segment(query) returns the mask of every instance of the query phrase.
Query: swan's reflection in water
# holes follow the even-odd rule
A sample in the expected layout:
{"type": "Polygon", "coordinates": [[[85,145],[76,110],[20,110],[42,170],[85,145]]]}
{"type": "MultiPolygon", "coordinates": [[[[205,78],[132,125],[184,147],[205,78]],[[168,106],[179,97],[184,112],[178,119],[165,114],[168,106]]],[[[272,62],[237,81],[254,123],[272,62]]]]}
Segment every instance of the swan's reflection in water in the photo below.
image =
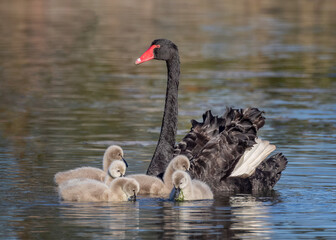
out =
{"type": "Polygon", "coordinates": [[[267,207],[264,203],[259,201],[254,197],[250,195],[238,195],[219,199],[212,201],[192,201],[172,204],[167,201],[164,205],[164,232],[166,237],[172,237],[178,239],[188,239],[197,236],[207,239],[220,238],[222,239],[229,238],[268,239],[271,237],[271,232],[267,207]]]}
{"type": "Polygon", "coordinates": [[[259,201],[258,198],[248,195],[238,195],[234,196],[223,197],[215,200],[189,201],[178,203],[165,200],[145,197],[140,197],[137,202],[133,203],[128,202],[122,203],[62,203],[61,214],[66,224],[71,226],[83,229],[83,235],[92,236],[92,231],[99,232],[99,238],[120,239],[138,238],[151,239],[163,238],[164,239],[186,239],[198,237],[205,239],[223,239],[227,238],[244,239],[267,239],[271,238],[271,229],[269,221],[268,205],[271,199],[266,199],[266,202],[259,201]]]}
{"type": "Polygon", "coordinates": [[[261,202],[256,200],[256,198],[250,195],[241,195],[239,196],[234,196],[230,197],[230,203],[232,210],[232,221],[231,230],[237,233],[234,235],[239,238],[260,239],[271,239],[271,225],[269,222],[269,216],[268,207],[261,202]]]}

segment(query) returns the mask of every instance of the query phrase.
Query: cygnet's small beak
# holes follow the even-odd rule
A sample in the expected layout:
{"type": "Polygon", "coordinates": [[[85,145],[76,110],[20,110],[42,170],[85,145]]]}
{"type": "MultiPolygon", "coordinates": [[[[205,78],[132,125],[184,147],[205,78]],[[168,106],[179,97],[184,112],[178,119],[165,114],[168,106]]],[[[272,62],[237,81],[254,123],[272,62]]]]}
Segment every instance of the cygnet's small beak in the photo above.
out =
{"type": "Polygon", "coordinates": [[[120,172],[120,177],[124,177],[125,175],[121,173],[120,172]]]}
{"type": "Polygon", "coordinates": [[[122,159],[128,169],[128,165],[125,159],[122,157],[122,159]]]}
{"type": "Polygon", "coordinates": [[[127,200],[135,202],[136,200],[136,194],[134,192],[134,195],[128,198],[130,199],[127,200]]]}
{"type": "Polygon", "coordinates": [[[178,187],[177,189],[175,186],[175,191],[173,199],[176,201],[177,200],[178,200],[180,193],[181,189],[178,187]]]}

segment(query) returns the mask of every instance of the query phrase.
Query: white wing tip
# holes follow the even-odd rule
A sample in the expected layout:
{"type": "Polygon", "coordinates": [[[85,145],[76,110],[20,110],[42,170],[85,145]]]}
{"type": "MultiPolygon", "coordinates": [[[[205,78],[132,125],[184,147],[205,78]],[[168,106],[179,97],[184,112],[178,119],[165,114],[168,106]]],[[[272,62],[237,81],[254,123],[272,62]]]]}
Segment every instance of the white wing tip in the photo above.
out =
{"type": "Polygon", "coordinates": [[[245,151],[243,155],[239,160],[235,168],[231,174],[230,177],[241,177],[245,178],[251,176],[260,163],[272,152],[276,149],[276,145],[272,145],[267,141],[261,140],[260,138],[256,138],[256,144],[250,149],[245,151]]]}

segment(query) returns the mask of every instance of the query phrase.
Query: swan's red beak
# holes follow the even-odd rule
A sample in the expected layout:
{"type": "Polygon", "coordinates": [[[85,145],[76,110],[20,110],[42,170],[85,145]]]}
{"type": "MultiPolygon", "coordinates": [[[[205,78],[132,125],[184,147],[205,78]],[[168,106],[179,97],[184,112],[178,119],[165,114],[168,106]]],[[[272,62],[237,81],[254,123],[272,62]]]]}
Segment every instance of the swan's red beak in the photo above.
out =
{"type": "Polygon", "coordinates": [[[152,59],[154,59],[154,49],[156,48],[160,48],[160,45],[152,45],[146,52],[141,55],[141,57],[136,60],[135,63],[135,64],[139,65],[138,64],[148,61],[152,59]]]}

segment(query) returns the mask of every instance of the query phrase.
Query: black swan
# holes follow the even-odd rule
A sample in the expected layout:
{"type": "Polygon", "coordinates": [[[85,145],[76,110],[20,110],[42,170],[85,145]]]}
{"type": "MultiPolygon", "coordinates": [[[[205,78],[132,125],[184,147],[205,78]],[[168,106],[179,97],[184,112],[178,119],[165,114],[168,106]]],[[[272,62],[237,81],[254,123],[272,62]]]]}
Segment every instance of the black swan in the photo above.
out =
{"type": "Polygon", "coordinates": [[[261,111],[256,108],[238,109],[227,108],[223,116],[213,116],[209,110],[203,114],[203,122],[191,121],[192,127],[189,133],[176,146],[175,141],[177,128],[178,114],[178,92],[180,69],[180,64],[178,50],[177,46],[169,40],[165,39],[158,39],[153,41],[150,47],[141,57],[136,60],[135,64],[139,64],[154,59],[166,61],[168,73],[166,96],[164,111],[160,135],[156,149],[147,171],[148,175],[162,176],[165,169],[171,159],[178,154],[186,155],[190,161],[190,168],[189,172],[192,178],[203,181],[209,185],[215,194],[227,192],[243,192],[247,193],[271,190],[279,179],[287,164],[287,160],[285,156],[279,153],[267,158],[267,155],[275,149],[275,145],[271,145],[266,141],[260,140],[257,136],[257,131],[266,123],[261,111]],[[263,153],[264,157],[254,160],[259,153],[263,153]],[[242,162],[244,158],[249,158],[249,163],[242,162]],[[261,149],[265,147],[265,151],[261,149]],[[240,167],[240,171],[236,169],[240,167]]]}

